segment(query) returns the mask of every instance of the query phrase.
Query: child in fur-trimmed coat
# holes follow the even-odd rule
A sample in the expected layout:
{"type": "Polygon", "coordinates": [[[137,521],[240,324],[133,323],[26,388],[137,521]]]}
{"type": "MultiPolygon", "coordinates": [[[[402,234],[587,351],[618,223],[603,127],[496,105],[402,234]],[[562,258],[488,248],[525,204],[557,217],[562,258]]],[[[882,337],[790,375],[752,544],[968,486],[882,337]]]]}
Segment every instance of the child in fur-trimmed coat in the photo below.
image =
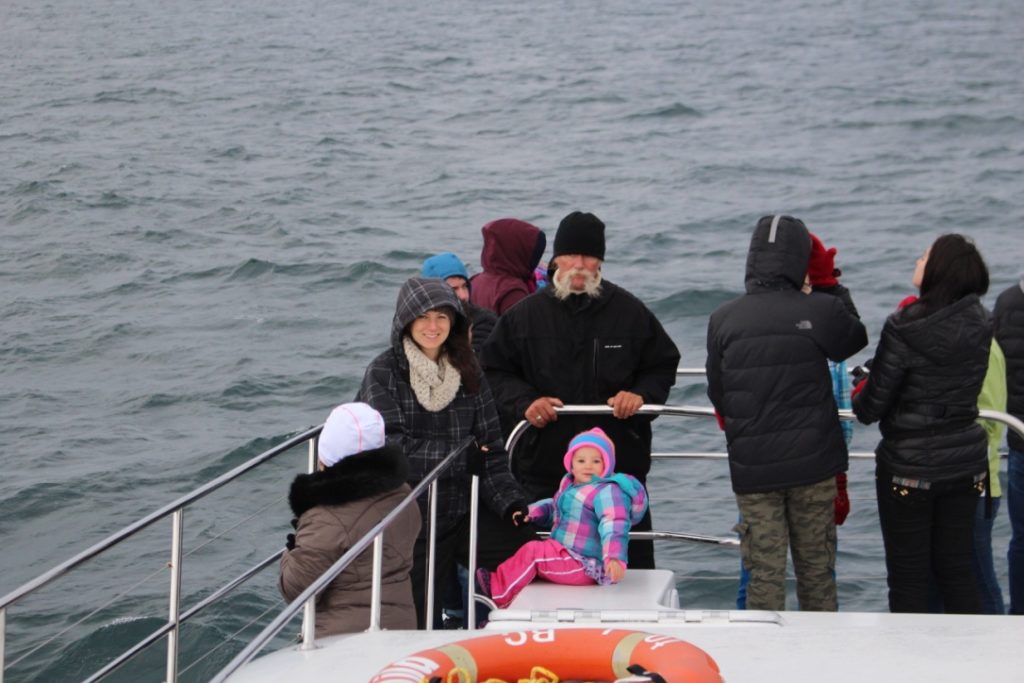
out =
{"type": "MultiPolygon", "coordinates": [[[[286,550],[281,558],[279,587],[286,600],[292,601],[412,492],[406,481],[409,463],[399,447],[385,444],[383,416],[365,403],[347,403],[334,408],[321,432],[318,450],[319,472],[297,475],[290,489],[289,502],[295,516],[296,533],[288,535],[286,550]]],[[[413,547],[421,525],[421,514],[416,503],[407,506],[384,534],[381,604],[381,626],[390,629],[415,629],[416,619],[410,576],[413,560],[413,547]]],[[[319,596],[316,612],[316,637],[364,630],[369,626],[372,572],[372,549],[368,548],[337,576],[319,596]]]]}
{"type": "Polygon", "coordinates": [[[477,571],[478,590],[500,607],[506,607],[523,588],[538,576],[552,582],[569,585],[616,584],[625,575],[630,527],[643,518],[648,506],[648,497],[643,485],[633,476],[615,472],[615,445],[599,427],[574,436],[564,457],[564,464],[567,471],[554,498],[545,499],[530,505],[529,520],[541,526],[551,526],[550,539],[528,542],[493,572],[483,569],[477,571]]]}

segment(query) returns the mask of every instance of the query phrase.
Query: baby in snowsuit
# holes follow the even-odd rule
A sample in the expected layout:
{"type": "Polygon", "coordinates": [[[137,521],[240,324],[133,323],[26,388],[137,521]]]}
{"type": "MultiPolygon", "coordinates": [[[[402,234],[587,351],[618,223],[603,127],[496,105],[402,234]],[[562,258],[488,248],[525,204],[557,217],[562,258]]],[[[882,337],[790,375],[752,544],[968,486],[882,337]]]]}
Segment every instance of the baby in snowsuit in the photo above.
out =
{"type": "Polygon", "coordinates": [[[481,568],[477,572],[478,592],[491,598],[498,607],[506,607],[521,590],[537,576],[556,583],[573,585],[606,584],[620,582],[626,570],[628,535],[631,526],[641,520],[648,506],[647,494],[642,484],[633,476],[615,472],[615,446],[602,429],[595,428],[579,434],[572,439],[563,460],[567,471],[554,498],[545,499],[529,505],[529,520],[539,526],[552,528],[550,539],[528,542],[493,572],[481,568]]]}

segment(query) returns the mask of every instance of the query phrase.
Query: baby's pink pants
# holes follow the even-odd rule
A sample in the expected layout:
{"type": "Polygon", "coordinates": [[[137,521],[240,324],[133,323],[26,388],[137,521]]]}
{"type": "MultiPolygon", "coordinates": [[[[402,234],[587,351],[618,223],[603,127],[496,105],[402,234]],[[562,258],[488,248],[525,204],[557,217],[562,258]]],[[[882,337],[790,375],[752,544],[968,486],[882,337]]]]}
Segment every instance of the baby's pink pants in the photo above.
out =
{"type": "Polygon", "coordinates": [[[582,563],[570,555],[562,544],[552,539],[546,539],[527,542],[510,558],[501,564],[491,575],[491,597],[499,607],[504,607],[510,603],[519,592],[537,576],[555,583],[570,585],[591,585],[596,582],[585,574],[582,563]]]}

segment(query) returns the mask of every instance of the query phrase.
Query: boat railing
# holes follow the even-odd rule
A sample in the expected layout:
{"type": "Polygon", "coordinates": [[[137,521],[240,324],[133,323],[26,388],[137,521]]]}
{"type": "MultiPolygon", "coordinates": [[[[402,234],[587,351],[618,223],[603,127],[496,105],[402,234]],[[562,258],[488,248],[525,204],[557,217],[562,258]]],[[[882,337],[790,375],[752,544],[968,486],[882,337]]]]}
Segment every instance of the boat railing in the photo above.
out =
{"type": "MultiPolygon", "coordinates": [[[[302,609],[306,610],[303,623],[302,649],[312,649],[315,645],[315,597],[373,542],[374,546],[370,631],[379,630],[382,534],[404,507],[416,499],[428,484],[434,480],[469,443],[467,442],[451,453],[427,476],[399,506],[383,519],[305,590],[290,603],[213,678],[214,682],[223,681],[255,657],[302,609]]],[[[476,576],[477,516],[479,506],[479,478],[474,475],[471,479],[470,512],[470,524],[467,575],[476,576]]],[[[670,531],[651,531],[647,532],[633,532],[633,537],[642,538],[680,540],[721,545],[738,546],[738,540],[670,531]]],[[[713,417],[713,412],[709,408],[685,406],[645,405],[640,410],[640,414],[713,417]]],[[[429,524],[430,535],[428,543],[425,614],[433,614],[435,524],[429,524]]],[[[478,599],[471,581],[469,581],[466,622],[469,631],[476,628],[476,606],[478,599]]],[[[606,406],[564,406],[556,410],[561,413],[586,414],[611,414],[611,408],[606,406]]],[[[510,456],[526,429],[531,428],[525,420],[515,427],[505,443],[510,456]]],[[[436,496],[430,496],[430,520],[436,519],[436,496]]],[[[427,629],[432,628],[432,621],[427,619],[427,629]]]]}
{"type": "MultiPolygon", "coordinates": [[[[224,680],[255,657],[302,609],[306,610],[303,622],[301,649],[315,649],[315,599],[338,575],[373,543],[371,606],[369,631],[380,630],[383,533],[408,505],[416,505],[417,498],[430,486],[428,507],[430,520],[428,538],[426,614],[433,614],[434,556],[436,536],[437,479],[473,441],[470,437],[452,451],[389,513],[360,539],[329,568],[290,603],[211,680],[215,683],[224,680]]],[[[474,513],[470,526],[471,537],[475,539],[476,519],[474,513]]],[[[472,476],[474,491],[478,490],[478,477],[472,476]]],[[[433,625],[428,621],[428,630],[433,625]]],[[[475,514],[476,506],[471,507],[475,514]]]]}
{"type": "MultiPolygon", "coordinates": [[[[222,586],[186,611],[181,609],[182,544],[185,508],[259,466],[304,443],[308,443],[308,470],[312,471],[316,462],[317,438],[323,426],[317,426],[290,438],[118,531],[23,585],[0,599],[0,674],[0,683],[3,679],[7,609],[18,601],[50,584],[81,565],[163,519],[170,517],[172,522],[171,551],[167,567],[171,570],[167,622],[85,680],[101,680],[163,637],[167,637],[166,681],[177,679],[179,631],[182,624],[238,587],[278,560],[283,552],[279,550],[222,586]]],[[[392,519],[429,487],[431,494],[429,498],[430,519],[436,516],[436,479],[469,444],[468,440],[446,456],[445,460],[421,482],[396,510],[384,519],[284,610],[219,674],[217,680],[221,680],[256,655],[300,610],[304,610],[302,647],[315,647],[315,597],[350,563],[374,544],[374,572],[370,630],[380,628],[381,535],[392,519]]],[[[669,531],[633,532],[636,538],[669,539],[736,547],[737,539],[669,531]]],[[[644,405],[641,414],[710,418],[715,414],[709,406],[644,405]]],[[[471,516],[470,577],[475,569],[476,513],[480,485],[474,476],[471,493],[471,516]]],[[[982,410],[979,417],[1002,422],[1024,438],[1024,422],[1004,413],[982,410]]],[[[433,551],[435,538],[432,530],[428,545],[427,614],[433,613],[433,551]]],[[[613,410],[601,404],[558,407],[559,413],[607,415],[613,410]]],[[[653,458],[725,458],[725,453],[654,453],[653,458]]],[[[510,433],[506,448],[512,453],[527,429],[534,428],[525,419],[510,433]]],[[[475,624],[475,599],[468,600],[467,624],[475,624]]],[[[854,420],[850,411],[840,411],[841,420],[854,420]]]]}
{"type": "Polygon", "coordinates": [[[309,429],[262,453],[183,496],[132,523],[26,583],[0,599],[0,664],[0,683],[7,667],[5,654],[7,610],[21,600],[55,581],[80,566],[167,517],[171,517],[172,525],[170,558],[167,565],[170,571],[168,622],[86,680],[100,680],[153,643],[166,636],[167,644],[166,681],[176,681],[180,626],[199,611],[226,594],[281,556],[279,552],[267,558],[221,588],[189,610],[181,612],[182,543],[184,530],[184,510],[190,505],[202,499],[250,471],[305,442],[309,443],[310,468],[315,461],[316,439],[323,426],[309,429]]]}
{"type": "MultiPolygon", "coordinates": [[[[308,471],[313,471],[317,461],[318,436],[323,429],[321,425],[309,429],[262,453],[176,500],[134,522],[23,585],[0,599],[0,679],[3,683],[5,669],[6,617],[8,608],[166,517],[172,520],[171,552],[167,567],[170,571],[169,608],[166,623],[120,654],[85,680],[99,681],[111,674],[137,655],[166,636],[167,641],[166,681],[175,681],[178,674],[178,644],[181,625],[207,607],[218,601],[280,558],[283,548],[248,569],[185,611],[181,611],[181,580],[183,561],[184,512],[186,508],[245,474],[303,443],[309,446],[308,471]]],[[[315,641],[315,602],[317,595],[373,542],[373,575],[371,593],[370,630],[380,629],[383,530],[409,505],[415,505],[418,497],[428,490],[429,519],[436,520],[437,479],[473,441],[467,439],[448,454],[412,491],[395,509],[361,539],[281,613],[264,631],[272,637],[300,610],[304,610],[302,629],[302,648],[313,648],[315,641]]],[[[433,555],[436,542],[436,523],[429,525],[428,591],[426,597],[428,609],[433,605],[433,555]]],[[[475,515],[470,529],[475,538],[475,515]]],[[[478,488],[477,478],[473,476],[474,488],[478,488]]],[[[239,657],[249,652],[248,647],[239,657]]]]}

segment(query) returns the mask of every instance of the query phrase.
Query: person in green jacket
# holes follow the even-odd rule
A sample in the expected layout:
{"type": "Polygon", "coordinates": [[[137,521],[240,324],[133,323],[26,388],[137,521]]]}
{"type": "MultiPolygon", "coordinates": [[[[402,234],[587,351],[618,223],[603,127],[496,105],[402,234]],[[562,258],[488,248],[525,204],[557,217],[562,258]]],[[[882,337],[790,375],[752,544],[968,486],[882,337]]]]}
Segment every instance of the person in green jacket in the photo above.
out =
{"type": "MultiPolygon", "coordinates": [[[[992,420],[979,420],[987,433],[988,446],[991,505],[987,507],[984,495],[979,499],[975,520],[973,561],[982,610],[986,614],[1005,614],[1005,605],[993,564],[992,543],[992,531],[994,519],[997,515],[1002,494],[999,476],[1000,455],[998,450],[1005,428],[1003,423],[992,420]]],[[[978,401],[978,408],[1005,412],[1007,408],[1006,364],[1004,353],[994,338],[990,348],[989,365],[978,401]]]]}

